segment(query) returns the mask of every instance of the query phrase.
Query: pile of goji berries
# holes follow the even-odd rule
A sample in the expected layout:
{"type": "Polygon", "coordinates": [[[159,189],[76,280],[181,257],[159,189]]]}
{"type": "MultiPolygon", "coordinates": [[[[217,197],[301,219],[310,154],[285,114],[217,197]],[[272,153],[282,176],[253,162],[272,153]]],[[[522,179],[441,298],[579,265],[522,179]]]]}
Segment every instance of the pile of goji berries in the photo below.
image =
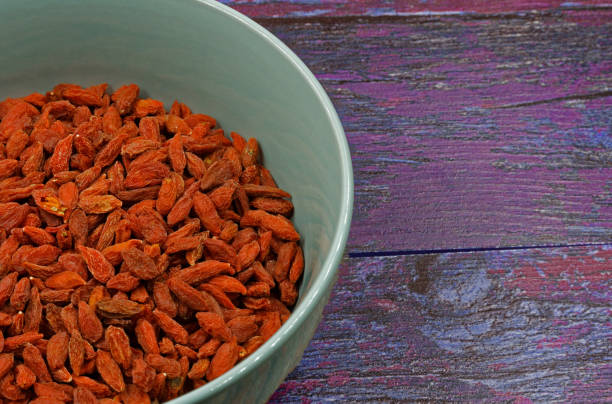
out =
{"type": "Polygon", "coordinates": [[[139,98],[139,87],[133,84],[120,87],[109,96],[106,83],[86,88],[71,84],[60,84],[45,95],[36,93],[20,99],[8,98],[0,104],[0,396],[5,402],[74,403],[119,402],[140,404],[171,399],[218,377],[261,346],[286,321],[298,295],[296,284],[302,274],[305,261],[298,243],[300,237],[288,218],[294,209],[288,193],[278,188],[269,171],[260,165],[258,142],[231,132],[231,141],[211,116],[191,112],[187,106],[176,101],[167,114],[161,101],[139,98]]]}

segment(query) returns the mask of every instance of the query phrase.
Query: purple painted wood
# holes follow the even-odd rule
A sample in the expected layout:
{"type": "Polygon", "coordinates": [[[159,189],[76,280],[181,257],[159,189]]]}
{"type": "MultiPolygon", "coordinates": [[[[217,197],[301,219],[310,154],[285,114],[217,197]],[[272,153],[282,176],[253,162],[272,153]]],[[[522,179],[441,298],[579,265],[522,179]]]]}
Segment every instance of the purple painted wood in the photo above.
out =
{"type": "Polygon", "coordinates": [[[612,141],[610,136],[612,97],[612,10],[608,11],[569,11],[549,16],[481,19],[457,18],[383,18],[372,20],[347,19],[263,20],[263,24],[295,50],[323,83],[338,109],[351,146],[355,173],[355,211],[348,251],[420,250],[609,242],[612,237],[612,141]],[[606,17],[607,24],[595,23],[606,17]]]}
{"type": "Polygon", "coordinates": [[[322,323],[300,365],[272,397],[270,403],[440,401],[499,402],[612,402],[612,243],[612,90],[612,8],[604,2],[431,0],[410,2],[390,0],[225,0],[227,4],[254,17],[288,44],[312,69],[333,99],[349,137],[355,174],[355,213],[345,261],[322,323]],[[552,244],[575,245],[552,249],[552,244]]]}
{"type": "Polygon", "coordinates": [[[442,14],[476,14],[511,13],[519,11],[546,10],[556,9],[604,7],[610,4],[606,1],[591,0],[571,2],[559,0],[542,0],[538,1],[528,0],[503,0],[499,1],[469,0],[422,0],[418,1],[390,0],[385,1],[377,0],[222,0],[222,2],[248,15],[256,17],[274,17],[347,16],[418,15],[435,13],[442,14]]]}
{"type": "Polygon", "coordinates": [[[539,402],[566,401],[581,402],[604,402],[612,400],[612,245],[601,249],[583,248],[541,249],[346,259],[341,267],[339,280],[320,326],[301,363],[272,397],[271,403],[324,402],[420,401],[539,402]]]}

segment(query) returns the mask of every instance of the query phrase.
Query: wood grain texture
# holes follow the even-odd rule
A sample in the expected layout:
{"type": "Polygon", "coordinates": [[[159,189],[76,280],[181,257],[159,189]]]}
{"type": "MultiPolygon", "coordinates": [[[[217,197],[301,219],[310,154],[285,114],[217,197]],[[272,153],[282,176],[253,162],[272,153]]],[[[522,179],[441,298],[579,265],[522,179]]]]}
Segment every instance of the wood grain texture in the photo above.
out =
{"type": "Polygon", "coordinates": [[[341,268],[339,280],[323,320],[300,365],[273,396],[270,403],[327,402],[467,401],[472,402],[611,402],[612,358],[612,246],[553,248],[513,248],[557,244],[609,243],[612,235],[612,107],[612,12],[605,3],[520,2],[378,1],[259,1],[226,1],[255,18],[288,44],[311,68],[331,96],[343,121],[352,151],[355,174],[355,211],[348,253],[373,257],[347,258],[341,268]],[[467,249],[469,251],[429,254],[422,251],[467,249]],[[399,249],[403,255],[379,257],[399,249]]]}
{"type": "Polygon", "coordinates": [[[535,246],[609,242],[612,238],[612,61],[612,10],[581,10],[545,15],[474,19],[454,17],[347,19],[266,19],[260,21],[287,44],[303,59],[325,86],[339,112],[351,146],[355,176],[355,208],[348,252],[449,249],[518,246],[535,246]]]}
{"type": "Polygon", "coordinates": [[[271,403],[328,402],[389,402],[423,400],[476,402],[550,402],[558,400],[574,402],[604,402],[612,400],[612,245],[597,249],[581,248],[537,249],[472,253],[455,253],[349,259],[342,264],[339,280],[320,326],[301,363],[272,397],[271,403]]]}
{"type": "Polygon", "coordinates": [[[494,14],[545,10],[587,8],[608,6],[609,2],[598,0],[591,0],[572,2],[557,0],[542,0],[538,1],[528,0],[503,0],[499,1],[469,0],[422,0],[418,1],[390,0],[385,1],[377,0],[222,0],[222,2],[248,15],[256,17],[278,17],[343,16],[417,15],[430,14],[494,14]]]}

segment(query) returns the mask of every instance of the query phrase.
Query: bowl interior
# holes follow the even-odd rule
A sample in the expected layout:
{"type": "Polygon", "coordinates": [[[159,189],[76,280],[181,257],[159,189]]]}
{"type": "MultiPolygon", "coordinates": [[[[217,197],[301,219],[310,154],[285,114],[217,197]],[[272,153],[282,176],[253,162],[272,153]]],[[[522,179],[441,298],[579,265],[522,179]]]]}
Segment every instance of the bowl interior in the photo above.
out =
{"type": "MultiPolygon", "coordinates": [[[[59,82],[73,82],[84,86],[106,81],[113,87],[132,82],[141,85],[141,95],[163,100],[168,108],[176,97],[194,110],[214,116],[227,131],[235,131],[246,137],[255,137],[259,140],[265,164],[271,171],[280,187],[292,193],[295,207],[294,221],[302,237],[306,268],[294,317],[286,324],[285,336],[289,336],[291,327],[308,316],[310,308],[319,296],[316,291],[331,284],[348,234],[352,203],[352,173],[347,144],[335,112],[323,90],[302,63],[283,45],[260,27],[218,3],[206,1],[116,0],[100,2],[93,1],[55,0],[42,2],[28,0],[4,3],[0,19],[0,67],[0,99],[46,91],[59,82]]],[[[249,357],[241,369],[235,369],[204,388],[211,390],[246,371],[249,357]]],[[[263,355],[277,343],[282,342],[283,335],[276,335],[262,349],[263,355]]]]}

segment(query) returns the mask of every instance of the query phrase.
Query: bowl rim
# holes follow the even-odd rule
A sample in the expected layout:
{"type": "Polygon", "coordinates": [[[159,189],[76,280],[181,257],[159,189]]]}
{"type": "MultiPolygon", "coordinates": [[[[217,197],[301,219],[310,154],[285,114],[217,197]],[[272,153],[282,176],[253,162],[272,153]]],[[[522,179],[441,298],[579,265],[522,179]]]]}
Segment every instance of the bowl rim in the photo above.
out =
{"type": "Polygon", "coordinates": [[[321,272],[314,281],[313,285],[298,306],[279,330],[267,341],[250,356],[219,377],[199,388],[173,399],[169,403],[177,403],[181,400],[187,400],[193,402],[209,398],[244,377],[250,368],[256,367],[267,359],[273,352],[276,346],[284,344],[301,325],[312,311],[327,289],[326,286],[334,282],[349,234],[353,205],[353,174],[351,158],[348,143],[341,122],[333,105],[327,94],[314,75],[295,53],[291,50],[279,39],[263,27],[251,19],[230,7],[213,0],[188,0],[210,8],[244,25],[271,45],[276,48],[307,82],[324,108],[340,153],[342,188],[342,198],[339,218],[336,224],[336,231],[330,247],[330,252],[323,263],[321,272]]]}

